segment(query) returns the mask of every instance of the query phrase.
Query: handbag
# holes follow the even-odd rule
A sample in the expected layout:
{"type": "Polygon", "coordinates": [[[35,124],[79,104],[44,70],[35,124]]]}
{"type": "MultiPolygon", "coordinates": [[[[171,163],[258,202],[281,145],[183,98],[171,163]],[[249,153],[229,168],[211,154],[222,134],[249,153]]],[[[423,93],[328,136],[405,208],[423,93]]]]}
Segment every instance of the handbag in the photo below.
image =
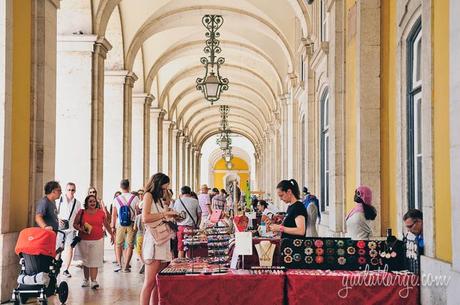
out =
{"type": "MultiPolygon", "coordinates": [[[[175,233],[171,228],[167,221],[161,220],[158,221],[150,223],[145,223],[145,227],[148,232],[152,235],[154,242],[157,246],[163,244],[175,236],[175,233]]],[[[154,202],[155,205],[157,209],[158,213],[160,213],[156,202],[154,202]]]]}

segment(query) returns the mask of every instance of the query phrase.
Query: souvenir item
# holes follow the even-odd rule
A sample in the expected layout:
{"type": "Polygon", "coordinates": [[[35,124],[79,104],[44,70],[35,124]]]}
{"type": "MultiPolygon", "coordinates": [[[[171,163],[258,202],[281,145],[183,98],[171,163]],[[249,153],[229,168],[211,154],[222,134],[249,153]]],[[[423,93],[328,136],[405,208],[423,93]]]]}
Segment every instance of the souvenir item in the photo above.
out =
{"type": "Polygon", "coordinates": [[[317,241],[316,239],[314,243],[315,247],[323,247],[323,243],[324,245],[323,241],[318,239],[317,241]]]}
{"type": "Polygon", "coordinates": [[[306,248],[305,250],[305,254],[308,255],[312,255],[314,251],[313,248],[306,248]]]}
{"type": "MultiPolygon", "coordinates": [[[[258,255],[259,261],[259,265],[265,267],[271,267],[273,262],[273,258],[276,246],[269,241],[264,240],[257,244],[255,246],[258,255]]],[[[295,259],[295,254],[294,257],[295,259]]]]}
{"type": "Polygon", "coordinates": [[[318,256],[315,258],[315,262],[318,264],[322,264],[324,261],[324,257],[322,256],[318,256]]]}
{"type": "Polygon", "coordinates": [[[249,221],[248,217],[244,215],[239,215],[234,217],[234,223],[238,232],[243,232],[247,229],[249,221]]]}
{"type": "Polygon", "coordinates": [[[293,246],[300,247],[302,246],[302,240],[300,239],[294,239],[293,244],[295,245],[293,246]]]}
{"type": "Polygon", "coordinates": [[[364,241],[361,240],[357,242],[356,246],[361,249],[365,248],[365,244],[366,245],[364,241]]]}

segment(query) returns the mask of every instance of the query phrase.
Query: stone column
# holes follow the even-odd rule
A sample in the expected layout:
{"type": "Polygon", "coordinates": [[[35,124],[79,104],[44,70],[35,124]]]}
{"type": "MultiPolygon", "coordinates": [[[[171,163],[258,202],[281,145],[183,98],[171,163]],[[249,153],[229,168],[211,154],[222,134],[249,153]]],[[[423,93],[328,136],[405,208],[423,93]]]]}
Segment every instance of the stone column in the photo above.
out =
{"type": "Polygon", "coordinates": [[[123,178],[131,180],[131,165],[132,135],[133,137],[132,128],[132,90],[134,86],[134,82],[138,79],[136,75],[132,72],[129,72],[125,79],[124,87],[123,112],[123,178]]]}
{"type": "Polygon", "coordinates": [[[179,188],[185,185],[185,137],[183,133],[184,132],[181,132],[179,138],[179,145],[178,143],[179,148],[178,153],[179,151],[178,157],[179,161],[178,176],[179,185],[178,188],[179,188]]]}
{"type": "MultiPolygon", "coordinates": [[[[344,87],[345,81],[343,66],[345,50],[344,45],[345,36],[344,25],[344,1],[335,1],[331,7],[329,17],[332,22],[330,28],[335,30],[330,32],[329,49],[328,64],[331,68],[329,78],[329,137],[330,141],[329,152],[329,167],[330,171],[329,188],[329,216],[328,221],[329,229],[334,232],[344,232],[344,216],[346,215],[344,198],[345,190],[345,115],[344,105],[345,93],[344,87]]],[[[309,75],[313,72],[308,71],[309,75]]],[[[313,109],[307,111],[314,111],[313,109]]]]}
{"type": "Polygon", "coordinates": [[[144,160],[145,162],[144,153],[144,135],[145,131],[144,126],[145,126],[144,119],[144,111],[147,95],[148,94],[143,93],[139,94],[132,94],[132,123],[131,121],[132,130],[131,135],[132,133],[131,148],[130,150],[131,154],[131,158],[130,162],[131,166],[131,184],[133,191],[143,187],[145,182],[144,177],[144,160]]]}
{"type": "Polygon", "coordinates": [[[190,186],[191,160],[190,156],[191,154],[191,143],[189,138],[188,138],[185,144],[186,150],[185,148],[186,160],[186,166],[185,170],[186,176],[186,185],[190,186]]]}
{"type": "Polygon", "coordinates": [[[450,161],[451,167],[450,174],[450,178],[452,222],[452,265],[451,280],[447,288],[447,304],[454,304],[458,303],[458,288],[460,284],[460,245],[458,241],[460,240],[460,228],[458,225],[460,222],[460,206],[454,203],[460,202],[460,133],[457,131],[460,130],[460,120],[457,119],[460,115],[460,57],[454,55],[460,47],[460,37],[458,34],[460,30],[460,20],[457,15],[460,10],[460,1],[450,0],[449,7],[450,14],[449,35],[450,42],[449,45],[450,50],[449,69],[450,88],[449,97],[450,150],[450,161]]]}
{"type": "Polygon", "coordinates": [[[162,123],[162,138],[163,140],[161,149],[162,153],[162,172],[169,176],[171,176],[170,163],[169,164],[170,156],[170,128],[173,123],[171,120],[163,120],[162,123]]]}
{"type": "Polygon", "coordinates": [[[197,191],[202,183],[203,185],[203,182],[201,180],[201,165],[202,153],[199,151],[198,150],[197,161],[197,191]]]}
{"type": "Polygon", "coordinates": [[[163,131],[164,130],[163,126],[163,122],[165,114],[166,114],[164,110],[162,109],[159,115],[158,122],[158,135],[157,142],[158,148],[157,157],[158,171],[167,174],[167,169],[164,168],[163,159],[163,149],[164,149],[163,145],[164,141],[163,140],[164,136],[163,131]]]}
{"type": "Polygon", "coordinates": [[[145,98],[143,114],[144,119],[143,120],[144,125],[143,128],[143,145],[144,145],[143,149],[144,153],[143,172],[143,179],[144,185],[148,180],[150,176],[150,160],[151,162],[150,154],[151,146],[150,148],[151,140],[151,118],[150,111],[152,103],[154,99],[154,95],[148,94],[145,98]]]}
{"type": "Polygon", "coordinates": [[[92,183],[91,176],[92,152],[92,130],[93,124],[92,119],[92,67],[94,44],[96,40],[96,35],[74,35],[70,36],[57,36],[57,55],[56,130],[55,178],[64,183],[71,181],[76,183],[77,187],[83,190],[92,183]],[[69,149],[73,147],[78,147],[78,149],[69,149]]]}
{"type": "Polygon", "coordinates": [[[357,153],[356,157],[357,163],[356,183],[367,185],[372,189],[373,197],[373,205],[377,210],[377,218],[372,222],[374,234],[379,235],[381,218],[380,199],[380,35],[375,35],[375,33],[380,33],[380,1],[361,1],[356,2],[358,3],[357,23],[357,77],[357,88],[356,92],[357,96],[357,121],[356,125],[357,135],[357,153]]]}
{"type": "Polygon", "coordinates": [[[189,178],[190,185],[189,185],[192,189],[193,191],[194,187],[194,183],[195,169],[195,146],[193,145],[191,145],[190,154],[190,180],[189,178]]]}
{"type": "Polygon", "coordinates": [[[199,189],[199,182],[200,164],[199,160],[200,156],[200,152],[195,146],[194,159],[194,170],[195,168],[194,175],[193,186],[196,193],[199,189]]]}
{"type": "Polygon", "coordinates": [[[124,82],[128,71],[122,70],[117,71],[105,71],[105,77],[104,96],[108,103],[104,103],[104,142],[103,169],[104,173],[102,194],[106,202],[111,202],[114,192],[118,190],[120,181],[123,177],[123,90],[124,82]]]}
{"type": "Polygon", "coordinates": [[[149,176],[153,175],[159,172],[158,154],[159,148],[158,144],[159,132],[159,119],[162,112],[161,108],[151,108],[150,111],[150,172],[149,176]]]}
{"type": "Polygon", "coordinates": [[[290,136],[288,133],[288,123],[289,125],[288,116],[288,111],[287,96],[283,95],[279,97],[279,102],[281,105],[281,144],[280,142],[282,148],[281,153],[282,156],[281,161],[281,174],[283,179],[287,179],[288,175],[288,160],[290,155],[288,148],[288,139],[290,136]]]}
{"type": "MultiPolygon", "coordinates": [[[[91,176],[90,184],[99,190],[103,190],[103,163],[104,119],[104,63],[107,53],[112,47],[110,43],[104,38],[102,37],[95,42],[92,57],[92,74],[91,107],[91,159],[91,176]]],[[[70,83],[74,85],[74,81],[70,83]]],[[[73,80],[77,79],[79,78],[73,78],[73,80]]]]}
{"type": "MultiPolygon", "coordinates": [[[[32,97],[31,126],[30,172],[29,197],[29,211],[35,210],[34,204],[43,194],[43,185],[48,181],[54,178],[55,174],[55,145],[56,123],[56,30],[57,9],[59,8],[59,1],[40,1],[34,0],[32,3],[33,45],[32,54],[32,80],[31,93],[32,97]]],[[[31,213],[29,213],[29,224],[35,223],[31,213]]]]}
{"type": "Polygon", "coordinates": [[[178,148],[179,148],[178,143],[178,136],[180,132],[180,131],[174,124],[174,128],[172,129],[171,136],[171,142],[172,148],[171,155],[172,173],[170,177],[171,178],[172,188],[177,195],[179,189],[178,185],[179,185],[178,167],[179,169],[178,160],[179,153],[178,148]]]}

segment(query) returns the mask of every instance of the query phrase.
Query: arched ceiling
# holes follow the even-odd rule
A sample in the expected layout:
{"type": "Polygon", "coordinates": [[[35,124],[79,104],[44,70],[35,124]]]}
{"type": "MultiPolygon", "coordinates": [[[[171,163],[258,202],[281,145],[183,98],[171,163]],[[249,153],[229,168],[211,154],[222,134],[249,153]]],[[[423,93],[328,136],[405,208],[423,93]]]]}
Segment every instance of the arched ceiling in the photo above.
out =
{"type": "Polygon", "coordinates": [[[135,86],[137,92],[142,89],[146,93],[155,95],[154,107],[160,107],[166,111],[168,119],[173,121],[199,146],[211,135],[217,133],[220,119],[218,105],[225,104],[230,106],[229,124],[231,129],[247,137],[255,146],[261,142],[265,131],[276,118],[274,114],[279,111],[279,96],[287,92],[288,79],[297,73],[297,52],[301,38],[306,38],[312,28],[305,0],[156,0],[106,0],[99,3],[97,9],[93,8],[93,30],[98,36],[117,37],[114,54],[123,54],[121,59],[109,55],[111,67],[119,67],[121,62],[125,70],[135,72],[140,79],[135,86]],[[216,105],[211,106],[195,88],[196,77],[203,77],[204,69],[199,60],[205,55],[203,51],[206,31],[200,20],[204,14],[218,14],[223,16],[224,22],[220,30],[221,56],[225,57],[225,63],[221,69],[221,75],[229,79],[229,90],[224,92],[216,105]],[[122,42],[113,30],[119,26],[122,42]],[[110,18],[116,13],[116,23],[110,18]]]}

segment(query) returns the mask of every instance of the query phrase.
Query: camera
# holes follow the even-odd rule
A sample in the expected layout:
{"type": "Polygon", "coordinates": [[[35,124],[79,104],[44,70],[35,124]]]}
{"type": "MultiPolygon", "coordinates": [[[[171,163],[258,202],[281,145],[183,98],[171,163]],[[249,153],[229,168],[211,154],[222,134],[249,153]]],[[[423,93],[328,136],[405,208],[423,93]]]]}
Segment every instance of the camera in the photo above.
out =
{"type": "Polygon", "coordinates": [[[59,220],[59,229],[62,230],[68,230],[69,228],[69,221],[67,220],[61,220],[63,219],[59,220]]]}

